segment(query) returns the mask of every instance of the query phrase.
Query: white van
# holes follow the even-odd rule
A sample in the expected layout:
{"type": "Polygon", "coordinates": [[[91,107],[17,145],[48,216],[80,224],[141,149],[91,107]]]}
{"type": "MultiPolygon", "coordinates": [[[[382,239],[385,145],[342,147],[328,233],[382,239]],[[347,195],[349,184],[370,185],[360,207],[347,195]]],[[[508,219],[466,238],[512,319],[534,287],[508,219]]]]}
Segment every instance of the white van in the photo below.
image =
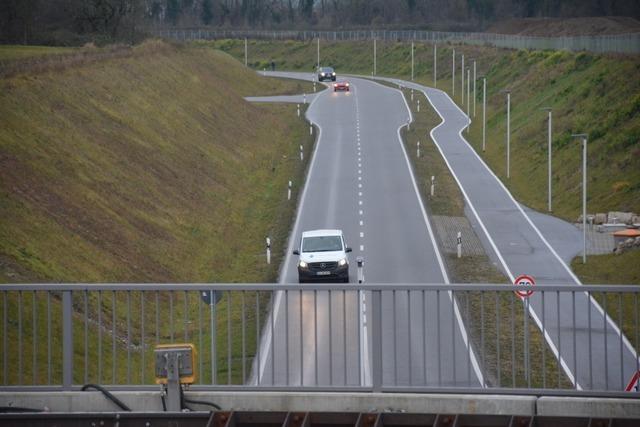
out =
{"type": "Polygon", "coordinates": [[[347,246],[343,234],[341,230],[313,230],[303,232],[299,248],[293,251],[293,255],[299,255],[299,260],[297,266],[298,270],[299,282],[301,283],[314,280],[337,281],[349,282],[349,263],[347,254],[353,250],[347,246]]]}

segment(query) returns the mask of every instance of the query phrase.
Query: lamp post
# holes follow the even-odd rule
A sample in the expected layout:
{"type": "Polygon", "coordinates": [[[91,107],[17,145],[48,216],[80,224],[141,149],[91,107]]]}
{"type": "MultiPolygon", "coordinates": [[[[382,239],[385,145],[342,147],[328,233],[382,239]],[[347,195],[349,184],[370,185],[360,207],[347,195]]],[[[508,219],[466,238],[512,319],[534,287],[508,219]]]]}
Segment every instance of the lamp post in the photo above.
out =
{"type": "Polygon", "coordinates": [[[469,132],[469,128],[471,123],[470,114],[470,69],[471,68],[467,67],[467,112],[468,124],[466,129],[467,135],[469,132]]]}
{"type": "Polygon", "coordinates": [[[511,90],[503,90],[501,91],[507,95],[507,117],[506,140],[507,150],[506,155],[506,171],[508,180],[510,177],[510,98],[511,90]]]}
{"type": "Polygon", "coordinates": [[[551,212],[552,210],[552,108],[546,107],[541,109],[548,112],[548,211],[551,212]]]}
{"type": "Polygon", "coordinates": [[[455,96],[455,49],[454,47],[452,54],[452,97],[455,96]]]}
{"type": "Polygon", "coordinates": [[[434,41],[434,59],[433,74],[434,84],[434,88],[437,87],[437,45],[434,41]]]}
{"type": "Polygon", "coordinates": [[[573,134],[572,137],[581,139],[583,143],[583,186],[583,192],[582,196],[583,202],[582,212],[583,226],[583,264],[586,264],[586,205],[587,183],[587,146],[588,134],[573,134]]]}
{"type": "Polygon", "coordinates": [[[374,37],[373,43],[374,42],[373,58],[374,62],[373,67],[373,74],[374,76],[377,75],[377,69],[376,71],[377,63],[377,41],[374,37]]]}
{"type": "Polygon", "coordinates": [[[482,75],[483,83],[483,131],[482,148],[483,152],[485,151],[486,143],[486,77],[482,75]]]}
{"type": "Polygon", "coordinates": [[[320,65],[320,37],[318,37],[317,40],[317,66],[319,69],[320,65]]]}
{"type": "Polygon", "coordinates": [[[473,102],[473,117],[477,116],[476,115],[476,98],[477,100],[476,91],[476,79],[477,81],[476,74],[476,61],[474,58],[473,63],[473,102]]]}
{"type": "Polygon", "coordinates": [[[414,43],[412,40],[411,47],[411,81],[414,81],[414,43]]]}
{"type": "Polygon", "coordinates": [[[464,72],[465,68],[464,63],[464,54],[462,54],[461,59],[461,95],[462,99],[461,102],[463,106],[465,101],[464,96],[464,72]]]}

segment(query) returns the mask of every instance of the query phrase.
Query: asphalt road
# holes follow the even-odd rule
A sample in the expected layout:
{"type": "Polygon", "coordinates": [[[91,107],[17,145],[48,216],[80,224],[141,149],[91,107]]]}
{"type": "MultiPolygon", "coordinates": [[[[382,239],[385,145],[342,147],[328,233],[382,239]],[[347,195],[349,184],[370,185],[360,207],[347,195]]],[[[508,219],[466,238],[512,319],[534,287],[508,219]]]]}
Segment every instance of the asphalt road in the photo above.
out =
{"type": "MultiPolygon", "coordinates": [[[[300,199],[297,218],[288,248],[288,254],[298,245],[302,231],[321,228],[338,228],[344,231],[347,242],[353,249],[351,256],[351,282],[356,282],[355,259],[361,255],[365,261],[364,275],[367,283],[449,283],[405,153],[399,137],[399,128],[409,121],[410,113],[400,92],[366,80],[350,79],[352,91],[347,93],[327,90],[318,94],[307,111],[307,118],[317,126],[320,132],[306,184],[300,199]]],[[[371,329],[369,325],[371,306],[371,293],[355,291],[276,293],[273,312],[263,335],[258,369],[254,369],[254,383],[281,385],[357,386],[371,384],[371,329]]],[[[449,294],[399,291],[382,293],[382,381],[385,386],[429,385],[434,386],[480,386],[484,381],[475,363],[475,356],[466,343],[466,334],[449,294]]],[[[281,271],[280,283],[297,283],[296,257],[288,255],[281,271]]],[[[295,73],[269,73],[276,76],[309,79],[311,75],[295,73]]],[[[287,97],[282,101],[299,102],[300,98],[287,97]]],[[[264,98],[255,101],[270,101],[264,98]]]]}
{"type": "MultiPolygon", "coordinates": [[[[522,208],[466,141],[460,132],[470,123],[467,117],[443,91],[407,82],[401,82],[404,86],[423,91],[443,121],[432,133],[432,137],[464,192],[466,200],[483,230],[492,250],[511,279],[521,274],[533,275],[537,284],[574,285],[581,283],[564,261],[576,254],[576,234],[566,230],[567,223],[522,208]]],[[[555,295],[545,295],[544,300],[539,292],[529,298],[531,316],[545,333],[548,345],[560,360],[566,374],[578,389],[623,390],[627,382],[638,368],[637,354],[610,317],[605,318],[602,308],[584,292],[562,293],[555,295]]]]}

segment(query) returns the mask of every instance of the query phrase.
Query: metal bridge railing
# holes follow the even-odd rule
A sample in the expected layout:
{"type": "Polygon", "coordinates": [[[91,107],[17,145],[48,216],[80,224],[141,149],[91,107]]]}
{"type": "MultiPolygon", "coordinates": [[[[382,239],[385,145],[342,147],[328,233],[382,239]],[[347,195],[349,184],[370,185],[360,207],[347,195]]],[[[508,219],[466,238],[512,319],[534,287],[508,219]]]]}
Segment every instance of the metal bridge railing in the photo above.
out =
{"type": "Polygon", "coordinates": [[[331,42],[346,41],[380,40],[385,41],[411,41],[431,43],[448,42],[518,49],[553,50],[586,51],[597,53],[617,53],[636,54],[640,53],[640,33],[634,33],[611,35],[551,37],[510,35],[500,34],[468,32],[406,31],[373,30],[335,31],[281,31],[185,29],[146,29],[148,33],[158,37],[184,41],[195,40],[235,39],[293,40],[311,40],[318,39],[331,42]]]}
{"type": "Polygon", "coordinates": [[[534,286],[535,292],[526,298],[515,293],[521,286],[476,284],[460,285],[316,284],[292,285],[260,284],[9,284],[0,286],[0,389],[73,389],[90,382],[118,388],[142,388],[154,385],[154,347],[159,344],[190,342],[196,346],[196,388],[237,390],[262,389],[361,391],[407,391],[508,392],[621,394],[639,369],[639,286],[534,286]]]}

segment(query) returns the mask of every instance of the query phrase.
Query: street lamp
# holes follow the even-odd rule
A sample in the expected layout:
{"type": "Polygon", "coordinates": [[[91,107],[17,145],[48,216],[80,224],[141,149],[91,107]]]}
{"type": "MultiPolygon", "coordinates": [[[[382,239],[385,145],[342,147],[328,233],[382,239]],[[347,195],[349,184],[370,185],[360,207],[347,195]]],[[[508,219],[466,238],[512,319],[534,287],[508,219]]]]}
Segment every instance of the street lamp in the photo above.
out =
{"type": "Polygon", "coordinates": [[[411,47],[411,80],[413,83],[414,79],[414,43],[412,40],[411,47]]]}
{"type": "Polygon", "coordinates": [[[483,121],[482,142],[482,150],[484,153],[486,146],[486,76],[480,76],[483,80],[483,121]]]}
{"type": "Polygon", "coordinates": [[[471,68],[467,67],[467,111],[468,125],[466,130],[468,135],[471,121],[470,114],[470,69],[471,68]]]}
{"type": "Polygon", "coordinates": [[[461,102],[463,106],[465,101],[464,96],[464,72],[465,68],[464,63],[464,54],[462,54],[461,57],[461,95],[462,99],[461,102]]]}
{"type": "Polygon", "coordinates": [[[434,84],[434,88],[437,87],[437,43],[434,42],[434,61],[433,72],[434,84]]]}
{"type": "Polygon", "coordinates": [[[455,48],[453,48],[452,55],[452,97],[455,96],[455,48]]]}
{"type": "Polygon", "coordinates": [[[507,150],[506,157],[507,171],[506,169],[507,174],[507,178],[510,178],[510,98],[511,90],[502,90],[501,93],[506,93],[507,97],[507,123],[506,136],[507,150]]]}
{"type": "Polygon", "coordinates": [[[548,112],[548,211],[551,212],[552,210],[552,107],[545,107],[541,109],[548,112]]]}
{"type": "Polygon", "coordinates": [[[477,81],[476,74],[476,61],[474,58],[473,63],[473,95],[474,93],[473,100],[473,117],[477,116],[476,115],[476,98],[477,100],[476,91],[476,79],[477,81]]]}
{"type": "Polygon", "coordinates": [[[583,227],[583,264],[586,264],[586,206],[587,182],[586,178],[587,174],[587,146],[588,134],[573,134],[572,137],[581,139],[583,143],[583,207],[582,211],[583,227]]]}

